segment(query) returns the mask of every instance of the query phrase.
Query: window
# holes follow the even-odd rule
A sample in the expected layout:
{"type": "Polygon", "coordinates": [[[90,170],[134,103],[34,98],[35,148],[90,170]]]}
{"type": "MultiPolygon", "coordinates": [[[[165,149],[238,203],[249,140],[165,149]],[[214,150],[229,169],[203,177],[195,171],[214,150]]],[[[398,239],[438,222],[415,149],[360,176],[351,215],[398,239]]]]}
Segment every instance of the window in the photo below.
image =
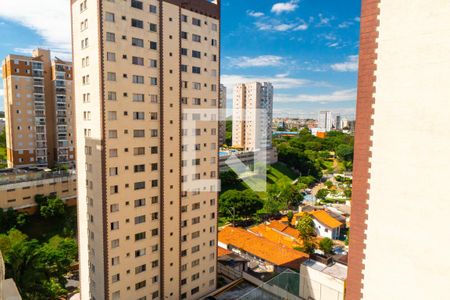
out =
{"type": "Polygon", "coordinates": [[[141,172],[145,172],[145,165],[143,164],[139,165],[135,165],[134,168],[134,172],[137,173],[141,172]]]}
{"type": "Polygon", "coordinates": [[[134,205],[135,209],[137,207],[141,207],[145,206],[146,202],[146,200],[144,199],[136,199],[138,200],[134,200],[134,205]]]}
{"type": "Polygon", "coordinates": [[[158,214],[159,213],[155,212],[151,214],[151,218],[153,222],[153,220],[158,220],[158,214]]]}
{"type": "Polygon", "coordinates": [[[131,20],[131,26],[134,27],[139,28],[143,28],[143,22],[142,20],[132,19],[131,20]]]}
{"type": "Polygon", "coordinates": [[[157,120],[158,118],[157,113],[155,112],[151,112],[150,115],[150,120],[157,120]]]}
{"type": "Polygon", "coordinates": [[[150,95],[150,102],[153,103],[158,103],[158,95],[152,95],[154,94],[150,95]]]}
{"type": "Polygon", "coordinates": [[[105,21],[110,22],[115,22],[115,17],[114,13],[106,12],[105,13],[105,21]]]}
{"type": "Polygon", "coordinates": [[[133,120],[144,120],[145,117],[144,112],[133,112],[133,120]]]}
{"type": "Polygon", "coordinates": [[[200,217],[196,217],[192,219],[192,225],[194,225],[200,223],[200,217]]]}
{"type": "Polygon", "coordinates": [[[144,94],[133,94],[133,102],[144,102],[144,94]]]}
{"type": "Polygon", "coordinates": [[[133,56],[132,59],[132,64],[136,65],[140,65],[143,66],[144,64],[144,58],[140,57],[137,57],[133,56]]]}
{"type": "Polygon", "coordinates": [[[152,293],[152,299],[155,299],[159,297],[159,291],[156,291],[152,293]]]}
{"type": "Polygon", "coordinates": [[[199,273],[196,273],[191,276],[191,281],[193,281],[198,280],[200,276],[199,273]]]}
{"type": "Polygon", "coordinates": [[[159,265],[159,261],[157,260],[153,261],[152,262],[152,268],[158,267],[159,265]]]}
{"type": "Polygon", "coordinates": [[[135,217],[135,224],[138,224],[145,223],[146,219],[146,216],[144,215],[140,216],[135,217]]]}
{"type": "Polygon", "coordinates": [[[212,39],[211,41],[211,45],[216,47],[218,44],[218,43],[216,39],[212,39]]]}
{"type": "Polygon", "coordinates": [[[116,139],[118,137],[117,130],[109,130],[108,133],[108,137],[112,139],[116,139]]]}
{"type": "Polygon", "coordinates": [[[188,17],[186,15],[182,15],[181,18],[182,22],[187,22],[188,21],[188,17]]]}
{"type": "Polygon", "coordinates": [[[151,129],[151,137],[158,137],[158,130],[156,129],[151,129]]]}
{"type": "Polygon", "coordinates": [[[144,248],[142,249],[136,250],[135,253],[135,257],[140,257],[145,255],[146,253],[146,249],[144,248]]]}
{"type": "Polygon", "coordinates": [[[112,240],[111,243],[111,248],[115,248],[119,247],[120,243],[119,245],[119,239],[114,239],[116,240],[112,240]]]}
{"type": "Polygon", "coordinates": [[[151,233],[153,237],[154,236],[157,236],[158,234],[158,229],[156,228],[157,229],[152,229],[151,233]]]}
{"type": "Polygon", "coordinates": [[[137,147],[133,149],[134,155],[137,156],[141,155],[145,155],[145,147],[137,147]]]}
{"type": "Polygon", "coordinates": [[[157,50],[157,42],[150,41],[150,49],[153,50],[157,50]]]}
{"type": "Polygon", "coordinates": [[[108,72],[107,75],[107,80],[110,81],[116,81],[116,73],[112,72],[108,72]]]}
{"type": "Polygon", "coordinates": [[[201,42],[201,36],[196,34],[192,34],[192,41],[197,42],[201,42]]]}
{"type": "Polygon", "coordinates": [[[188,67],[186,66],[188,65],[183,65],[183,63],[180,67],[181,72],[187,72],[188,67]]]}
{"type": "Polygon", "coordinates": [[[218,25],[214,23],[212,23],[211,26],[212,31],[213,31],[217,32],[218,30],[218,25]]]}
{"type": "Polygon", "coordinates": [[[140,47],[144,47],[144,43],[143,39],[135,38],[133,36],[132,41],[132,46],[140,47]]]}
{"type": "Polygon", "coordinates": [[[111,230],[115,230],[119,229],[119,222],[117,221],[115,222],[111,222],[111,230]]]}
{"type": "Polygon", "coordinates": [[[151,154],[158,154],[158,147],[157,146],[153,146],[152,148],[151,146],[151,154]]]}
{"type": "Polygon", "coordinates": [[[135,274],[138,274],[143,272],[146,271],[146,265],[144,264],[135,268],[135,274]]]}
{"type": "Polygon", "coordinates": [[[106,41],[113,42],[115,42],[115,34],[110,32],[107,32],[106,35],[106,41]]]}
{"type": "Polygon", "coordinates": [[[159,248],[157,244],[156,245],[152,245],[152,252],[154,252],[158,251],[158,247],[159,248]]]}
{"type": "Polygon", "coordinates": [[[192,69],[192,73],[196,74],[200,74],[201,73],[201,69],[202,68],[198,67],[193,66],[192,69]]]}
{"type": "Polygon", "coordinates": [[[199,98],[193,98],[193,105],[201,105],[201,99],[199,98]]]}
{"type": "Polygon", "coordinates": [[[113,265],[118,265],[120,261],[119,257],[113,257],[111,260],[112,265],[115,266],[113,265]]]}
{"type": "Polygon", "coordinates": [[[183,39],[187,39],[188,37],[188,36],[187,32],[182,31],[181,34],[181,38],[183,39]]]}
{"type": "Polygon", "coordinates": [[[157,204],[159,201],[159,200],[158,196],[153,196],[151,199],[151,203],[153,204],[157,204]]]}
{"type": "Polygon", "coordinates": [[[115,111],[108,111],[108,120],[117,120],[117,112],[115,111]]]}
{"type": "Polygon", "coordinates": [[[109,91],[108,94],[108,100],[112,101],[116,101],[117,100],[116,93],[117,92],[113,92],[109,91]]]}
{"type": "Polygon", "coordinates": [[[197,58],[201,58],[201,52],[199,51],[192,50],[192,57],[197,58]]]}
{"type": "Polygon", "coordinates": [[[149,62],[149,66],[152,68],[157,68],[157,60],[155,59],[150,59],[149,62]]]}
{"type": "Polygon", "coordinates": [[[154,187],[158,187],[158,180],[152,180],[151,182],[151,186],[154,187]]]}
{"type": "Polygon", "coordinates": [[[145,181],[141,182],[138,182],[134,183],[134,190],[138,190],[145,189],[145,181]]]}
{"type": "Polygon", "coordinates": [[[110,149],[109,152],[109,157],[116,157],[118,156],[118,152],[117,149],[110,149]]]}
{"type": "Polygon", "coordinates": [[[137,241],[142,240],[146,238],[146,232],[141,232],[136,234],[135,235],[135,241],[137,241]]]}
{"type": "Polygon", "coordinates": [[[150,5],[149,10],[150,13],[152,13],[156,14],[157,12],[157,6],[153,5],[150,5]]]}
{"type": "Polygon", "coordinates": [[[150,85],[156,86],[157,84],[157,78],[155,77],[150,77],[150,85]]]}
{"type": "Polygon", "coordinates": [[[201,26],[201,20],[196,18],[192,18],[192,24],[196,26],[201,26]]]}
{"type": "Polygon", "coordinates": [[[116,57],[115,53],[111,52],[107,52],[107,60],[113,62],[115,62],[116,61],[116,57]]]}
{"type": "Polygon", "coordinates": [[[187,56],[188,54],[188,50],[185,48],[181,48],[181,55],[187,56]]]}
{"type": "Polygon", "coordinates": [[[152,32],[157,32],[157,24],[150,23],[149,26],[149,31],[152,32]]]}
{"type": "Polygon", "coordinates": [[[199,287],[194,287],[196,288],[191,289],[191,295],[193,295],[199,292],[199,287]]]}
{"type": "Polygon", "coordinates": [[[110,194],[117,194],[118,192],[118,186],[116,185],[112,186],[110,186],[110,194]]]}
{"type": "Polygon", "coordinates": [[[201,83],[195,82],[192,83],[192,88],[195,90],[201,90],[201,83]]]}
{"type": "Polygon", "coordinates": [[[131,7],[138,9],[141,9],[142,11],[143,7],[143,3],[140,1],[135,0],[131,0],[131,7]]]}
{"type": "Polygon", "coordinates": [[[133,83],[138,84],[144,84],[144,76],[134,75],[133,74],[132,81],[133,83]]]}
{"type": "Polygon", "coordinates": [[[135,284],[135,290],[138,290],[145,287],[146,286],[146,282],[145,280],[140,282],[139,282],[135,284]]]}
{"type": "Polygon", "coordinates": [[[120,281],[120,274],[116,274],[112,276],[112,283],[114,283],[120,281]]]}

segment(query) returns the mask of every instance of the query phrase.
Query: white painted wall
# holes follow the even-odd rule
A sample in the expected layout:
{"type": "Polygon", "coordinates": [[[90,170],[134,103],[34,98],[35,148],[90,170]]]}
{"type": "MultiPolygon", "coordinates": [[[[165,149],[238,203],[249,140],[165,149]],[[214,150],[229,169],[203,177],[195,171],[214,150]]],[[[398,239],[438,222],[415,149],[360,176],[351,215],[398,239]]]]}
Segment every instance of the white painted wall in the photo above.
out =
{"type": "Polygon", "coordinates": [[[450,171],[450,119],[448,115],[450,108],[450,2],[446,0],[381,0],[380,8],[377,69],[376,74],[373,137],[369,199],[368,222],[363,290],[363,299],[409,299],[450,299],[450,260],[447,255],[450,244],[449,217],[450,203],[447,190],[450,171]]]}

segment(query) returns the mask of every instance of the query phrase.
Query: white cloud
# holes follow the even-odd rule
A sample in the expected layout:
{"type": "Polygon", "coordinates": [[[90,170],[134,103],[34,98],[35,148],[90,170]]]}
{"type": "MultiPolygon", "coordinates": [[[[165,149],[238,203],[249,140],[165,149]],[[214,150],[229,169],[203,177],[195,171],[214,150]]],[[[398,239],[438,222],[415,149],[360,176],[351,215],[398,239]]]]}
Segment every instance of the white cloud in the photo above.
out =
{"type": "Polygon", "coordinates": [[[309,26],[308,25],[304,20],[300,19],[294,22],[286,23],[282,23],[275,19],[268,19],[263,22],[256,22],[255,24],[258,29],[262,31],[284,32],[289,31],[302,31],[307,30],[309,26]]]}
{"type": "Polygon", "coordinates": [[[318,15],[319,19],[318,24],[317,22],[316,27],[321,27],[328,26],[330,25],[330,21],[334,19],[334,17],[329,18],[324,16],[322,15],[324,14],[320,14],[318,15]]]}
{"type": "Polygon", "coordinates": [[[298,78],[294,78],[286,76],[267,77],[263,76],[241,75],[221,75],[221,83],[227,87],[227,95],[232,96],[232,92],[235,85],[240,83],[259,82],[271,82],[276,90],[282,90],[291,89],[308,86],[317,86],[323,83],[317,83],[310,80],[298,78]]]}
{"type": "Polygon", "coordinates": [[[354,20],[356,22],[360,22],[360,17],[355,17],[354,20]]]}
{"type": "Polygon", "coordinates": [[[247,11],[247,13],[249,16],[257,18],[260,17],[264,16],[264,13],[256,11],[247,11]]]}
{"type": "Polygon", "coordinates": [[[260,55],[262,56],[250,57],[245,56],[237,57],[226,57],[229,61],[231,66],[234,66],[242,68],[251,67],[261,67],[274,66],[278,66],[282,65],[283,61],[283,57],[279,56],[271,55],[260,55]]]}
{"type": "Polygon", "coordinates": [[[358,55],[352,55],[347,58],[347,61],[340,63],[333,64],[331,65],[331,69],[338,72],[354,72],[358,70],[358,55]]]}
{"type": "Polygon", "coordinates": [[[334,102],[355,101],[356,99],[356,89],[348,89],[346,90],[338,90],[333,92],[329,94],[302,94],[294,95],[280,94],[276,95],[276,102],[291,103],[308,102],[323,103],[321,104],[334,102]]]}
{"type": "Polygon", "coordinates": [[[50,0],[31,1],[27,0],[16,0],[12,1],[2,1],[0,12],[0,17],[17,23],[33,30],[43,38],[45,42],[44,47],[61,49],[66,53],[70,53],[71,45],[70,9],[70,1],[65,1],[62,3],[55,3],[60,1],[50,0]]]}
{"type": "Polygon", "coordinates": [[[341,23],[337,26],[342,29],[350,27],[352,24],[353,26],[353,23],[348,21],[345,21],[341,23]]]}
{"type": "Polygon", "coordinates": [[[295,11],[298,7],[298,0],[292,0],[288,2],[280,2],[273,5],[271,11],[272,13],[279,14],[286,12],[291,12],[295,11]]]}

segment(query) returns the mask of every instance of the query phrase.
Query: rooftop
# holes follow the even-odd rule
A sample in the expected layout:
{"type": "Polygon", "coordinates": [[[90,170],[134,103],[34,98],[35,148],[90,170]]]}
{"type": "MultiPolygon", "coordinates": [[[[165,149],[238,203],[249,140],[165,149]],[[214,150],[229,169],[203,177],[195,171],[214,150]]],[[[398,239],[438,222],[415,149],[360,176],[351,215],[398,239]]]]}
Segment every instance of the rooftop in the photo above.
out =
{"type": "Polygon", "coordinates": [[[316,211],[310,212],[311,216],[324,225],[332,229],[342,226],[343,224],[329,215],[326,211],[322,210],[320,210],[316,211]]]}
{"type": "Polygon", "coordinates": [[[231,245],[246,252],[256,256],[275,265],[287,267],[298,270],[301,262],[309,257],[307,254],[293,249],[283,244],[274,242],[266,238],[257,235],[241,228],[231,227],[227,227],[219,232],[219,242],[227,245],[231,245]]]}
{"type": "Polygon", "coordinates": [[[334,263],[333,265],[329,266],[311,259],[310,259],[306,261],[302,264],[313,269],[324,273],[338,279],[342,280],[346,280],[347,276],[347,266],[344,265],[339,263],[334,263]]]}

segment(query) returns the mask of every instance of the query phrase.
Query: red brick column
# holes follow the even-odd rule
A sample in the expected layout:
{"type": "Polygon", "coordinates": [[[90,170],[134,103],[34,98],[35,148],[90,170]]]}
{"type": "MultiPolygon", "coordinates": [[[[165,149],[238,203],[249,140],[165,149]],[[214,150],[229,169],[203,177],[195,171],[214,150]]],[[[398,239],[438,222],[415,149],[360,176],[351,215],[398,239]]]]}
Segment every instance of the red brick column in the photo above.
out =
{"type": "Polygon", "coordinates": [[[372,134],[371,126],[373,122],[372,117],[374,112],[372,106],[374,102],[375,82],[376,58],[377,40],[378,34],[377,29],[379,24],[378,17],[380,0],[362,0],[361,26],[360,41],[359,66],[356,120],[355,148],[354,161],[351,219],[350,225],[349,266],[346,295],[346,300],[358,300],[362,298],[363,274],[364,264],[363,264],[365,244],[365,237],[368,203],[368,197],[370,170],[369,158],[371,157],[371,143],[370,139],[372,134]]]}

